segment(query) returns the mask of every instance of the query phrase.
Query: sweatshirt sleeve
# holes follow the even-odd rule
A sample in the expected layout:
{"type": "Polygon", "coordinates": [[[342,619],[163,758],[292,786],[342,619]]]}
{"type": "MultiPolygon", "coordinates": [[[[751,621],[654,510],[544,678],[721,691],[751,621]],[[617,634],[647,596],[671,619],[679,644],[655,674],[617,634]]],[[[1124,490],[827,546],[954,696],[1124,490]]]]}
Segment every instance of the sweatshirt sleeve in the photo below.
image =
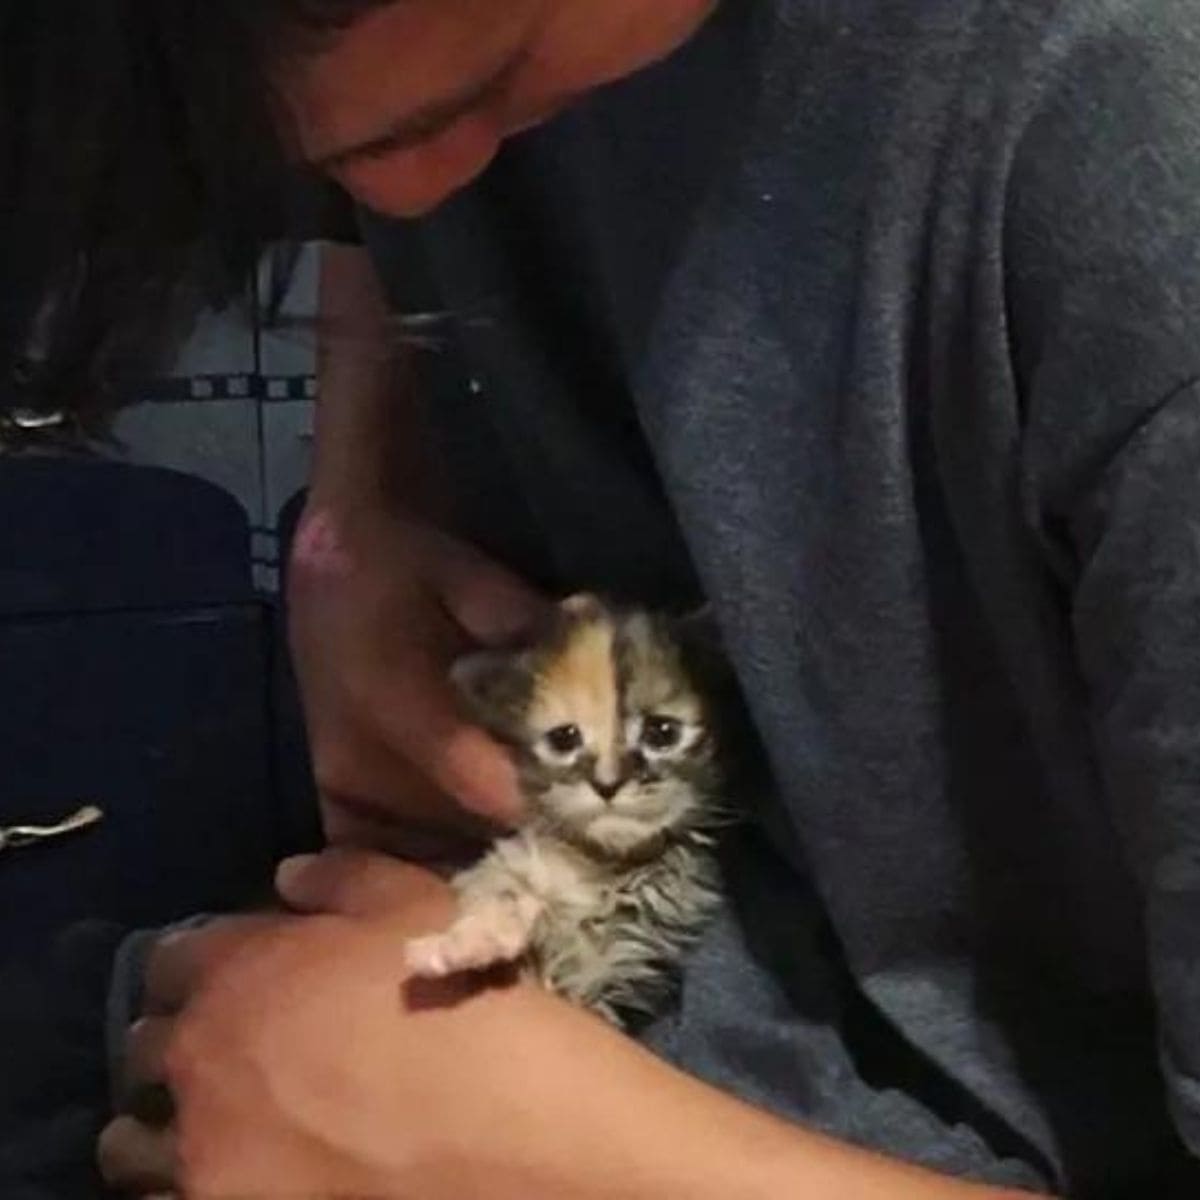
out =
{"type": "Polygon", "coordinates": [[[1011,338],[1025,416],[1022,467],[1026,499],[1039,536],[1065,567],[1075,649],[1108,801],[1144,898],[1146,951],[1158,1009],[1163,1078],[1179,1131],[1192,1153],[1200,1157],[1200,6],[1193,0],[1164,0],[1127,6],[1107,34],[1078,43],[1057,66],[1014,159],[1005,246],[1011,338]]]}

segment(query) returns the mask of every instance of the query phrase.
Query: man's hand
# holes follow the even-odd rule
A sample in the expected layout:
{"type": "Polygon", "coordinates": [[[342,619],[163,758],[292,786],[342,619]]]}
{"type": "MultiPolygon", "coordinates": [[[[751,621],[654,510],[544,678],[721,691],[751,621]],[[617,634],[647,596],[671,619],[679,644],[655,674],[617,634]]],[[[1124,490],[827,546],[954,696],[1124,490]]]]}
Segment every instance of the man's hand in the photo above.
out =
{"type": "Polygon", "coordinates": [[[398,335],[373,267],[361,248],[324,247],[321,252],[319,318],[319,393],[310,494],[292,549],[288,583],[291,646],[301,688],[327,836],[335,843],[372,846],[420,859],[443,857],[454,850],[453,840],[514,817],[518,802],[511,764],[499,747],[463,721],[447,680],[452,659],[467,649],[520,639],[538,620],[544,603],[510,574],[478,553],[412,518],[440,509],[436,455],[424,430],[417,363],[398,335]]]}
{"type": "Polygon", "coordinates": [[[152,956],[147,983],[148,1016],[131,1032],[129,1085],[166,1083],[174,1100],[175,1126],[158,1132],[128,1117],[118,1118],[101,1137],[100,1160],[107,1179],[138,1194],[172,1192],[190,1200],[313,1200],[352,1196],[370,1200],[659,1200],[671,1196],[697,1200],[827,1200],[1009,1200],[1015,1193],[972,1187],[820,1138],[740,1103],[672,1069],[595,1017],[533,986],[500,980],[405,981],[400,966],[405,938],[443,926],[453,908],[448,888],[431,875],[385,857],[352,851],[333,851],[282,870],[280,891],[292,907],[322,916],[248,918],[165,940],[152,956]]]}
{"type": "MultiPolygon", "coordinates": [[[[376,1168],[380,1150],[394,1140],[396,1089],[407,1071],[393,1036],[407,1007],[397,963],[406,934],[442,925],[454,908],[448,886],[422,870],[348,852],[330,852],[321,875],[321,903],[341,910],[339,917],[253,916],[219,920],[197,931],[164,937],[151,954],[145,981],[145,1015],[128,1034],[124,1090],[129,1097],[152,1086],[168,1085],[177,1109],[178,1125],[158,1130],[126,1116],[113,1121],[100,1140],[100,1167],[111,1184],[139,1194],[174,1189],[187,1196],[273,1197],[394,1194],[376,1168]]],[[[301,879],[296,892],[302,901],[307,887],[301,879]]]]}
{"type": "Polygon", "coordinates": [[[556,1181],[578,1155],[596,1166],[596,1195],[606,1195],[601,1167],[613,1152],[590,1116],[590,1095],[603,1095],[611,1061],[650,1059],[601,1022],[536,988],[501,980],[404,983],[401,962],[406,937],[443,926],[453,909],[449,888],[431,875],[387,858],[336,850],[282,874],[282,894],[296,907],[334,915],[236,918],[163,940],[152,954],[146,985],[147,1016],[132,1029],[127,1086],[167,1083],[178,1115],[174,1128],[158,1132],[126,1116],[115,1121],[101,1138],[100,1163],[109,1182],[142,1193],[173,1191],[190,1198],[415,1197],[421,1200],[461,1200],[468,1196],[569,1199],[556,1181]],[[514,1182],[503,1184],[493,1174],[501,1161],[514,1182]]]}
{"type": "Polygon", "coordinates": [[[447,678],[453,659],[472,646],[505,644],[528,632],[544,613],[544,602],[503,569],[466,546],[428,527],[374,508],[348,514],[313,506],[303,516],[294,545],[289,580],[290,635],[306,716],[327,835],[332,842],[371,846],[422,859],[444,851],[446,834],[481,832],[486,821],[508,823],[519,813],[512,761],[498,745],[464,719],[447,678]]]}

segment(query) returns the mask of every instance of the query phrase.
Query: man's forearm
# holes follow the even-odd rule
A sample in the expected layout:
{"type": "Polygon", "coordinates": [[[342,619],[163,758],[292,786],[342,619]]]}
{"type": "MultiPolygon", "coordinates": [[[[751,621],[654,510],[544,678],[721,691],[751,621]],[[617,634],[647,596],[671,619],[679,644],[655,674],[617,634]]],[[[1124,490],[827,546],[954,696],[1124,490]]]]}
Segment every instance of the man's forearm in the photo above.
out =
{"type": "Polygon", "coordinates": [[[428,460],[414,378],[412,352],[398,335],[383,291],[366,251],[357,247],[329,245],[321,247],[318,326],[319,384],[310,502],[344,516],[371,509],[428,511],[431,506],[428,460]]]}
{"type": "Polygon", "coordinates": [[[697,1186],[706,1189],[687,1193],[697,1200],[780,1200],[938,1200],[1030,1200],[1028,1193],[960,1181],[813,1133],[747,1107],[733,1105],[719,1117],[715,1109],[700,1137],[691,1134],[698,1153],[697,1186]]]}
{"type": "Polygon", "coordinates": [[[588,1080],[579,1084],[585,1094],[573,1119],[591,1124],[595,1140],[577,1148],[575,1175],[579,1187],[556,1187],[556,1196],[581,1200],[612,1196],[638,1200],[677,1195],[692,1200],[1030,1200],[1029,1193],[956,1180],[811,1132],[733,1098],[652,1057],[640,1047],[629,1044],[586,1062],[588,1080]]]}

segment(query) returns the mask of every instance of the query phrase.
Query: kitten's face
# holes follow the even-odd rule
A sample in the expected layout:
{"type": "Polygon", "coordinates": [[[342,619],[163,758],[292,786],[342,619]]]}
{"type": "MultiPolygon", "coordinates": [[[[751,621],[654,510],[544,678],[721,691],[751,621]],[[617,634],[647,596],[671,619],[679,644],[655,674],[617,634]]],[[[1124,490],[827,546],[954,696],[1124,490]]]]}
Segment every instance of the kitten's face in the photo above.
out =
{"type": "Polygon", "coordinates": [[[614,853],[627,853],[691,818],[717,788],[717,769],[707,707],[686,664],[684,650],[663,620],[640,614],[620,614],[587,597],[565,602],[558,623],[544,642],[516,655],[473,655],[456,668],[456,678],[482,722],[516,747],[527,797],[535,810],[575,836],[614,853]]]}

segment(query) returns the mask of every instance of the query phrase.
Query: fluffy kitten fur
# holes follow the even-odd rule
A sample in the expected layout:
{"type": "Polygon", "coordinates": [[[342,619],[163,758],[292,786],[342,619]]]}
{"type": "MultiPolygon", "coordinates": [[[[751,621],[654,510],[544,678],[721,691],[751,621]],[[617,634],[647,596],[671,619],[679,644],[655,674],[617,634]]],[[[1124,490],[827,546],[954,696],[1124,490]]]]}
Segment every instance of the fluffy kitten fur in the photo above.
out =
{"type": "Polygon", "coordinates": [[[459,896],[459,915],[448,931],[408,943],[407,962],[414,974],[436,977],[518,960],[544,985],[619,1024],[625,1019],[658,1011],[676,979],[680,958],[721,902],[713,836],[726,817],[714,724],[714,655],[690,623],[633,611],[621,612],[589,596],[565,601],[549,634],[528,650],[469,656],[455,668],[455,679],[478,721],[513,748],[528,809],[525,824],[452,882],[459,896]]]}

